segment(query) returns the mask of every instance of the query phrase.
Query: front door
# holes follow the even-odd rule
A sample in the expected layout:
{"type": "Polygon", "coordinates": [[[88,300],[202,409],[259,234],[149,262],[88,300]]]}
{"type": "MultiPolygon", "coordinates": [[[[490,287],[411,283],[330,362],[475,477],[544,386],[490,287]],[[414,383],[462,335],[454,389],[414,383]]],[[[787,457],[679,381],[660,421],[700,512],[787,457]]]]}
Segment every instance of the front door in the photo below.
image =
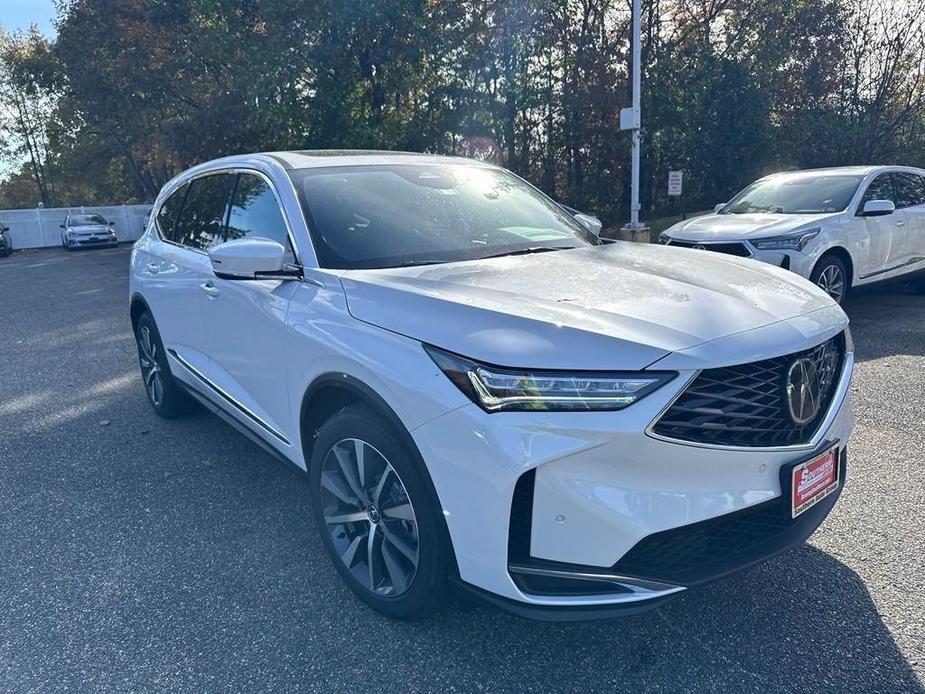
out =
{"type": "MultiPolygon", "coordinates": [[[[289,302],[299,283],[293,280],[221,280],[211,272],[207,282],[211,287],[202,306],[207,348],[211,357],[209,378],[231,401],[230,412],[260,433],[271,443],[285,451],[292,444],[298,430],[289,419],[287,371],[286,365],[291,351],[299,348],[286,323],[289,302]]],[[[269,238],[285,245],[294,261],[285,221],[274,190],[266,179],[255,174],[240,173],[235,183],[226,227],[222,231],[220,241],[251,237],[269,238]]]]}
{"type": "MultiPolygon", "coordinates": [[[[907,218],[905,210],[898,209],[891,214],[879,216],[862,217],[866,239],[866,253],[862,251],[858,257],[859,266],[857,273],[860,279],[871,278],[888,271],[905,249],[907,218]]],[[[895,202],[896,198],[890,173],[883,173],[876,177],[869,185],[860,203],[859,212],[863,210],[864,205],[871,200],[887,200],[895,202]]]]}

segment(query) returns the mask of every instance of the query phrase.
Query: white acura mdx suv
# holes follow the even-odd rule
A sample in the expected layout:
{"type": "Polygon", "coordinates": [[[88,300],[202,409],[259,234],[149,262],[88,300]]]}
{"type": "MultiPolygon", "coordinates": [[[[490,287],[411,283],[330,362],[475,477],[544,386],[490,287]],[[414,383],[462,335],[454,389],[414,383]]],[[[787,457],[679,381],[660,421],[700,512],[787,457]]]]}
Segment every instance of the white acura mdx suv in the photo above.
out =
{"type": "MultiPolygon", "coordinates": [[[[852,287],[925,271],[925,170],[894,166],[867,166],[823,169],[774,174],[754,182],[728,202],[716,206],[715,213],[680,222],[664,232],[659,239],[664,244],[750,257],[791,270],[813,281],[841,303],[852,287]]],[[[915,277],[918,290],[925,290],[925,275],[915,277]]]]}
{"type": "Polygon", "coordinates": [[[847,442],[854,426],[847,395],[854,354],[845,314],[826,293],[793,273],[739,258],[653,245],[599,243],[586,216],[577,217],[503,168],[463,159],[398,153],[288,152],[224,158],[188,170],[164,186],[131,259],[130,307],[146,394],[158,415],[176,418],[196,399],[272,452],[307,471],[315,523],[336,570],[362,600],[393,618],[421,615],[437,604],[451,581],[513,612],[540,618],[588,618],[652,607],[680,592],[765,559],[803,541],[830,512],[844,484],[847,442]]]}

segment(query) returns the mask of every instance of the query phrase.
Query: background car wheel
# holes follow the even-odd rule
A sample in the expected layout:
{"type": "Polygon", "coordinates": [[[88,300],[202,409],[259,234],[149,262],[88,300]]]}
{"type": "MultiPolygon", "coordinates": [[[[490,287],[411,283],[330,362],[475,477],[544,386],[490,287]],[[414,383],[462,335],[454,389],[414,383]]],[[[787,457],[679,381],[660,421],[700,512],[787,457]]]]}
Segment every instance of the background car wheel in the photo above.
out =
{"type": "Polygon", "coordinates": [[[176,383],[170,372],[165,351],[151,313],[145,312],[138,319],[136,329],[136,342],[138,350],[139,363],[148,400],[158,415],[167,419],[173,419],[188,413],[192,407],[193,402],[189,395],[176,383]]]}
{"type": "Polygon", "coordinates": [[[822,257],[815,266],[811,274],[810,280],[825,291],[839,304],[843,303],[850,287],[850,280],[845,263],[837,255],[831,254],[822,257]]]}
{"type": "Polygon", "coordinates": [[[341,577],[360,598],[378,612],[393,618],[414,619],[427,615],[442,602],[445,595],[450,553],[449,541],[435,492],[419,457],[383,419],[366,407],[351,405],[335,415],[318,430],[310,464],[311,493],[313,512],[324,546],[341,577]]]}

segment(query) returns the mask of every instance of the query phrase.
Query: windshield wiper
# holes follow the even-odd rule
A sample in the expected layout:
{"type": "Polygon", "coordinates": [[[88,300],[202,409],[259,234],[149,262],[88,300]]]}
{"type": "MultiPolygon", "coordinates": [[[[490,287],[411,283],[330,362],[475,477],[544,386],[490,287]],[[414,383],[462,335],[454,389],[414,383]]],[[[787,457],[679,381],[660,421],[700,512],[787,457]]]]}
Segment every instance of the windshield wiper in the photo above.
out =
{"type": "Polygon", "coordinates": [[[563,250],[568,250],[578,248],[575,246],[535,246],[516,250],[482,256],[477,259],[486,259],[510,256],[525,255],[530,254],[563,250]]]}

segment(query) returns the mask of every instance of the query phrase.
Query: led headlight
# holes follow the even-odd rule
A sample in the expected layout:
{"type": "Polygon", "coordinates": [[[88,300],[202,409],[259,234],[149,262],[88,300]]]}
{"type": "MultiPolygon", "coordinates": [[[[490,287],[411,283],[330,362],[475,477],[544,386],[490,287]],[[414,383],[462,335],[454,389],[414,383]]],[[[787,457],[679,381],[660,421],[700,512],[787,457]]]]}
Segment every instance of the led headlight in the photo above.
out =
{"type": "Polygon", "coordinates": [[[666,233],[663,232],[658,235],[658,243],[665,245],[669,244],[671,239],[666,233]]]}
{"type": "Polygon", "coordinates": [[[488,412],[519,410],[568,411],[607,410],[620,410],[632,404],[662,386],[676,376],[676,372],[595,372],[528,370],[517,370],[485,365],[430,346],[425,346],[425,350],[441,370],[462,392],[488,412]]]}
{"type": "Polygon", "coordinates": [[[796,233],[782,236],[753,240],[749,242],[756,248],[760,250],[795,250],[800,251],[814,238],[821,232],[819,227],[801,231],[796,233]]]}

